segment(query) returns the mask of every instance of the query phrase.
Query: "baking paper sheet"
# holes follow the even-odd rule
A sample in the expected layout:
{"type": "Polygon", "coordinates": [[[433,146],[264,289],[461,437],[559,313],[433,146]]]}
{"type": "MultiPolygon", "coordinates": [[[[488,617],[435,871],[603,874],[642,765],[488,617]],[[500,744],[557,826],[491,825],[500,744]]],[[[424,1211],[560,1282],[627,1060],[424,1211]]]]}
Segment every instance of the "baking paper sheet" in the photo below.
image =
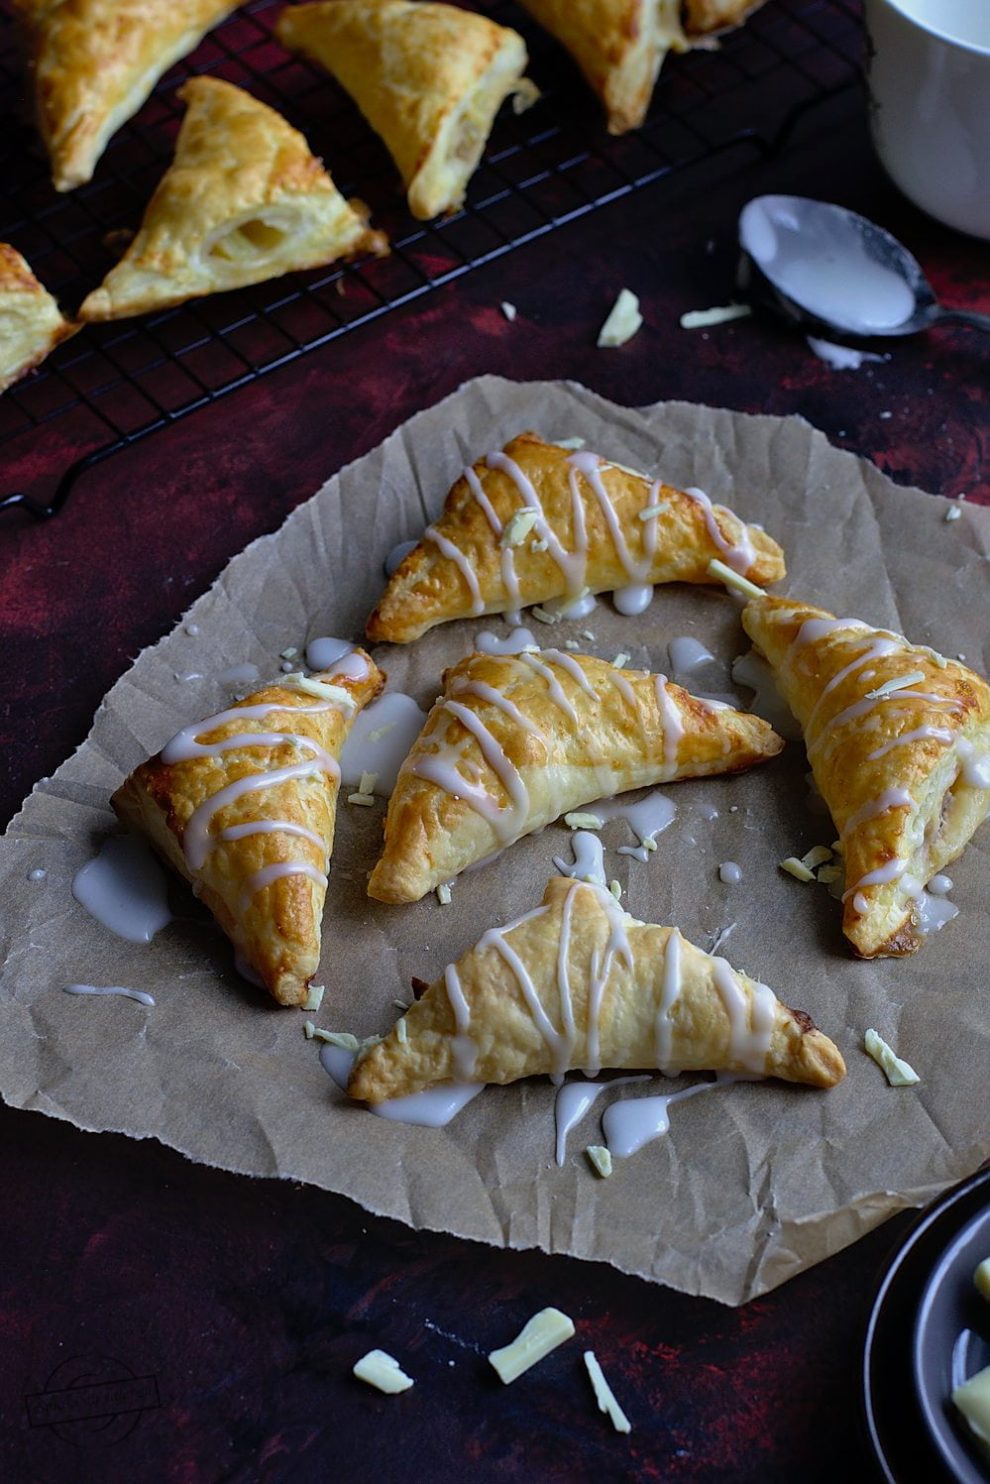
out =
{"type": "MultiPolygon", "coordinates": [[[[802,420],[751,416],[681,403],[626,410],[571,384],[517,384],[486,376],[400,427],[382,446],[336,475],[279,530],[239,554],[171,634],[141,655],[105,698],[88,739],[56,775],[38,785],[0,844],[0,894],[5,961],[0,977],[0,1091],[6,1100],[93,1129],[154,1137],[202,1162],[258,1176],[282,1176],[344,1193],[375,1213],[486,1242],[573,1254],[734,1305],[763,1292],[974,1170],[990,1150],[987,1114],[990,1025],[985,1006],[990,927],[985,909],[990,831],[985,826],[951,872],[960,915],[910,960],[861,963],[850,958],[839,930],[840,907],[820,885],[802,885],[777,870],[780,858],[834,838],[830,820],[810,807],[803,748],[793,743],[777,762],[740,777],[671,785],[678,816],[645,866],[615,852],[632,837],[621,819],[606,825],[607,866],[635,917],[675,925],[702,947],[732,924],[724,955],[809,1013],[842,1047],[850,1075],[829,1093],[771,1083],[728,1085],[673,1107],[670,1133],[598,1180],[581,1152],[601,1139],[602,1099],[573,1136],[564,1168],[553,1165],[553,1090],[546,1079],[484,1092],[444,1131],[386,1122],[347,1102],[324,1072],[298,1012],[276,1008],[235,974],[229,944],[181,882],[170,890],[175,921],[146,946],[111,936],[71,898],[71,877],[116,827],[107,799],[122,777],[182,725],[221,709],[231,697],[219,674],[245,661],[274,676],[281,651],[327,634],[357,639],[382,586],[382,562],[395,543],[417,537],[463,466],[528,427],[554,439],[580,435],[595,451],[678,484],[695,484],[773,533],[785,546],[790,574],[779,590],[905,633],[986,671],[990,512],[964,506],[962,520],[945,523],[946,501],[892,485],[875,467],[835,448],[802,420]],[[875,1026],[922,1075],[917,1089],[893,1090],[860,1048],[866,1027],[875,1026]],[[153,992],[157,1005],[65,995],[69,982],[125,985],[153,992]],[[743,868],[739,885],[721,884],[717,866],[731,859],[743,868]]],[[[384,810],[341,805],[324,929],[322,1026],[363,1035],[387,1029],[415,974],[430,981],[487,928],[538,904],[555,855],[569,856],[569,830],[555,825],[454,885],[452,903],[389,907],[364,893],[384,810]]],[[[698,688],[727,690],[729,660],[747,649],[735,600],[718,589],[661,588],[641,618],[621,618],[604,598],[589,619],[534,631],[557,646],[589,629],[588,651],[664,671],[669,638],[695,635],[723,662],[698,688]]],[[[410,648],[377,648],[391,685],[430,705],[443,667],[467,652],[481,627],[507,632],[500,619],[444,625],[410,648]]],[[[654,1088],[625,1087],[617,1097],[680,1087],[658,1078],[654,1088]]]]}

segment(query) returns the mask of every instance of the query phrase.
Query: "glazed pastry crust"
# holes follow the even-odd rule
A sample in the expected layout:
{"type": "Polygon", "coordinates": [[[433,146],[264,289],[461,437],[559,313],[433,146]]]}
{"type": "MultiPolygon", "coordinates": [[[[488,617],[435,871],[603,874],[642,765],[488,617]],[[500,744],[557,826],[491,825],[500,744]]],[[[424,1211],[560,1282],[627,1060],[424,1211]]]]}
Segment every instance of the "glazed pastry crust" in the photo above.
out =
{"type": "Polygon", "coordinates": [[[687,43],[680,22],[681,0],[522,0],[525,9],[570,52],[606,110],[608,132],[618,135],[641,126],[645,119],[659,72],[668,50],[686,50],[687,43]]]}
{"type": "Polygon", "coordinates": [[[244,0],[14,0],[15,11],[24,32],[34,81],[39,129],[51,159],[55,189],[64,192],[87,182],[113,133],[142,106],[157,81],[175,62],[193,50],[205,34],[241,4],[244,0]]]}
{"type": "Polygon", "coordinates": [[[685,33],[691,38],[728,30],[741,26],[755,10],[763,4],[765,0],[684,0],[683,17],[685,33]]]}
{"type": "Polygon", "coordinates": [[[387,251],[384,235],[368,229],[363,204],[345,201],[303,137],[276,112],[231,84],[206,76],[189,79],[177,93],[188,105],[177,141],[174,161],[160,182],[146,210],[141,227],[119,263],[79,309],[83,321],[115,319],[165,308],[198,296],[264,281],[291,271],[314,268],[355,253],[387,251]]]}
{"type": "MultiPolygon", "coordinates": [[[[301,1005],[319,965],[322,915],[327,884],[302,873],[284,875],[255,891],[251,883],[257,872],[288,863],[302,863],[324,877],[333,848],[338,790],[338,778],[324,769],[246,792],[215,811],[209,825],[211,847],[201,868],[191,870],[185,851],[187,825],[197,809],[234,781],[300,763],[314,754],[286,737],[285,742],[248,744],[206,756],[166,764],[161,754],[140,765],[111,798],[114,809],[127,826],[145,835],[168,863],[187,880],[276,1000],[283,1005],[301,1005]],[[276,820],[317,834],[323,845],[297,834],[279,831],[251,834],[232,840],[219,840],[220,832],[236,826],[276,820]]],[[[363,651],[355,651],[366,661],[366,672],[356,680],[330,672],[313,677],[346,690],[355,703],[313,712],[320,698],[281,683],[268,686],[235,705],[230,721],[195,735],[204,745],[251,733],[304,735],[337,760],[356,714],[380,692],[385,677],[363,651]],[[280,708],[261,718],[237,716],[247,708],[271,703],[280,708]]]]}
{"type": "Polygon", "coordinates": [[[522,77],[528,58],[521,36],[471,11],[423,0],[325,0],[284,9],[275,32],[286,48],[303,53],[327,69],[352,96],[366,119],[386,144],[402,175],[412,215],[424,220],[459,208],[499,110],[511,94],[518,112],[538,97],[534,84],[522,77]]]}
{"type": "Polygon", "coordinates": [[[831,812],[842,844],[846,878],[843,930],[858,956],[906,955],[922,945],[914,900],[930,878],[959,856],[990,807],[990,790],[967,783],[970,759],[987,757],[990,777],[990,685],[970,669],[888,631],[833,618],[827,611],[789,599],[768,597],[751,601],[743,612],[744,628],[769,661],[786,701],[802,726],[816,784],[831,812]],[[865,694],[894,679],[920,673],[924,678],[872,702],[865,694]],[[892,879],[863,884],[864,877],[887,870],[892,879]]]}
{"type": "Polygon", "coordinates": [[[43,361],[58,343],[76,333],[78,327],[64,319],[55,300],[35,277],[25,259],[9,244],[0,243],[0,393],[43,361]]]}
{"type": "MultiPolygon", "coordinates": [[[[464,475],[451,488],[440,516],[431,529],[457,549],[475,576],[479,592],[476,600],[461,564],[430,539],[423,539],[396,569],[366,627],[371,641],[412,642],[440,622],[497,613],[562,597],[569,591],[568,577],[551,550],[532,550],[542,527],[533,527],[530,538],[511,548],[511,569],[518,584],[518,595],[508,586],[506,546],[464,475]]],[[[727,560],[726,546],[748,541],[753,560],[742,563],[743,575],[762,587],[785,576],[784,552],[770,536],[718,505],[711,516],[723,544],[714,539],[704,505],[684,492],[601,459],[597,472],[632,564],[644,566],[643,582],[718,583],[707,571],[712,558],[727,560]],[[653,520],[641,520],[640,513],[659,504],[663,509],[653,520]],[[655,533],[655,553],[650,558],[647,543],[655,533]]],[[[634,580],[622,561],[608,514],[585,475],[574,471],[569,451],[528,431],[512,439],[503,451],[533,486],[551,531],[567,554],[588,551],[580,585],[594,593],[622,588],[634,580]]],[[[480,459],[472,468],[501,531],[527,502],[510,475],[480,459]]]]}
{"type": "Polygon", "coordinates": [[[670,781],[738,771],[775,756],[784,743],[762,719],[699,700],[672,683],[658,688],[658,678],[645,672],[618,670],[606,661],[581,654],[545,650],[530,656],[471,655],[444,673],[444,690],[400,771],[386,814],[384,850],[367,887],[372,898],[393,903],[416,901],[439,884],[567,812],[619,792],[670,781]],[[459,790],[459,797],[434,779],[439,759],[442,777],[459,790]],[[481,794],[481,811],[468,800],[481,794]]]}
{"type": "Polygon", "coordinates": [[[683,939],[674,945],[672,963],[679,952],[679,970],[665,973],[670,939],[680,936],[674,928],[641,923],[626,915],[606,890],[593,885],[558,877],[548,883],[541,908],[502,930],[492,930],[456,962],[454,971],[469,1014],[458,1024],[445,972],[404,1015],[405,1041],[393,1030],[356,1061],[348,1086],[349,1095],[373,1104],[455,1079],[505,1084],[527,1076],[576,1070],[663,1068],[666,1072],[720,1070],[761,1074],[824,1088],[834,1086],[846,1073],[841,1053],[803,1012],[790,1010],[766,989],[683,939]],[[556,1041],[540,1029],[518,973],[496,945],[500,938],[523,967],[556,1041]],[[597,1015],[593,1007],[597,964],[609,963],[597,1015]],[[745,1028],[733,1031],[730,1013],[742,1006],[745,1028]],[[766,1032],[756,1036],[760,1010],[768,1016],[766,1032]],[[573,1017],[573,1036],[567,1035],[567,1004],[573,1017]]]}

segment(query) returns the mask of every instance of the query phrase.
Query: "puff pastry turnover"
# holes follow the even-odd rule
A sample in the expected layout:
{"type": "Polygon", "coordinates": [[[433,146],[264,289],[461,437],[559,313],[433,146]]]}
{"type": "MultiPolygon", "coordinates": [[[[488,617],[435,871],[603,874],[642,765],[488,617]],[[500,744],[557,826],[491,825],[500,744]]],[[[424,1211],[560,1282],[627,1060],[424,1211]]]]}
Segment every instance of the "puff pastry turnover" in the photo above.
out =
{"type": "Polygon", "coordinates": [[[695,489],[679,490],[584,451],[573,452],[527,431],[469,469],[452,486],[440,516],[393,574],[366,628],[372,641],[411,642],[439,622],[518,609],[522,606],[623,588],[631,584],[674,582],[713,583],[707,567],[715,557],[761,586],[779,580],[785,573],[783,554],[776,541],[695,489]]]}
{"type": "Polygon", "coordinates": [[[333,843],[340,771],[338,759],[355,715],[380,692],[385,678],[364,651],[354,651],[332,669],[306,680],[284,680],[262,689],[226,711],[184,729],[154,758],[140,765],[112,797],[113,806],[125,824],[145,834],[163,857],[191,884],[245,960],[281,1005],[301,1005],[319,964],[322,915],[333,843]]]}
{"type": "Polygon", "coordinates": [[[742,615],[746,631],[771,664],[784,697],[802,726],[815,781],[838,829],[845,862],[843,929],[858,956],[907,955],[922,945],[919,908],[923,886],[961,853],[990,807],[990,685],[962,664],[910,643],[901,636],[788,599],[769,596],[749,602],[742,615]]]}
{"type": "Polygon", "coordinates": [[[407,190],[409,209],[416,218],[427,219],[459,208],[501,105],[512,94],[517,112],[537,98],[537,88],[522,75],[529,59],[521,36],[474,12],[424,0],[327,0],[284,9],[275,32],[286,48],[300,52],[326,68],[351,95],[373,129],[380,135],[397,164],[407,190]]]}
{"type": "Polygon", "coordinates": [[[214,78],[194,77],[177,94],[189,105],[177,141],[174,161],[160,181],[133,242],[101,286],[87,297],[79,312],[83,321],[108,320],[165,308],[202,295],[268,280],[293,270],[310,269],[358,252],[385,252],[384,235],[368,229],[363,204],[344,200],[303,137],[276,112],[233,85],[214,78]]]}
{"type": "Polygon", "coordinates": [[[714,702],[700,700],[658,675],[616,668],[607,661],[579,654],[547,649],[509,656],[471,655],[444,673],[444,690],[400,772],[387,809],[384,851],[369,880],[369,895],[387,902],[412,902],[465,869],[568,812],[603,797],[648,785],[739,770],[776,755],[784,744],[765,721],[714,702]]]}
{"type": "Polygon", "coordinates": [[[557,877],[548,883],[541,906],[504,928],[491,930],[429,986],[403,1017],[403,1039],[394,1029],[356,1061],[347,1090],[355,1098],[376,1103],[452,1080],[504,1084],[532,1075],[583,1069],[592,1077],[601,1069],[659,1069],[666,1073],[721,1070],[769,1076],[820,1087],[833,1087],[846,1074],[842,1054],[803,1012],[790,1010],[769,989],[683,939],[676,928],[641,923],[625,913],[607,890],[593,884],[557,877]]]}
{"type": "Polygon", "coordinates": [[[207,33],[245,0],[13,0],[25,37],[34,81],[39,128],[51,161],[55,189],[64,192],[88,181],[112,134],[141,107],[158,80],[173,63],[193,50],[207,33]]]}
{"type": "Polygon", "coordinates": [[[705,35],[741,26],[752,12],[763,4],[765,0],[684,0],[683,11],[684,30],[689,38],[705,35]]]}
{"type": "Polygon", "coordinates": [[[681,25],[681,0],[522,0],[524,6],[571,54],[606,110],[608,131],[616,135],[641,126],[647,114],[656,80],[667,52],[685,50],[688,44],[681,25]]]}
{"type": "Polygon", "coordinates": [[[10,244],[0,243],[0,393],[40,363],[58,343],[76,333],[77,327],[64,319],[55,300],[37,280],[24,258],[10,244]]]}

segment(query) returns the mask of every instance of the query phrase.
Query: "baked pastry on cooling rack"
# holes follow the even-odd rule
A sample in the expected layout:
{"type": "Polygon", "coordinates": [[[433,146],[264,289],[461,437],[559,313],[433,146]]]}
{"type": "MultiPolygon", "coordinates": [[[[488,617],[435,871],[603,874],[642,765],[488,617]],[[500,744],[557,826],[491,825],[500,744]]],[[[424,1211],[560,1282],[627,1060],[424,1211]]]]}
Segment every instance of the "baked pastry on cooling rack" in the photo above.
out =
{"type": "Polygon", "coordinates": [[[74,334],[78,327],[64,318],[55,299],[38,281],[24,258],[10,244],[0,243],[0,393],[43,361],[58,343],[74,334]]]}

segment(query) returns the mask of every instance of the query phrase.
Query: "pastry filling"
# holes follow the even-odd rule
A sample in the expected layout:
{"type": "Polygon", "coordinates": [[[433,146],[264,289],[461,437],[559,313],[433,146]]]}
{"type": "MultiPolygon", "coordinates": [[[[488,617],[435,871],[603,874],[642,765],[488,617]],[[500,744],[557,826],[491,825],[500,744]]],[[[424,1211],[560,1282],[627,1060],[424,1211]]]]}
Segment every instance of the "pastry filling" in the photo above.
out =
{"type": "Polygon", "coordinates": [[[228,225],[221,229],[207,249],[206,254],[208,258],[238,264],[245,264],[266,260],[277,254],[290,234],[287,223],[256,216],[241,222],[228,225]]]}

